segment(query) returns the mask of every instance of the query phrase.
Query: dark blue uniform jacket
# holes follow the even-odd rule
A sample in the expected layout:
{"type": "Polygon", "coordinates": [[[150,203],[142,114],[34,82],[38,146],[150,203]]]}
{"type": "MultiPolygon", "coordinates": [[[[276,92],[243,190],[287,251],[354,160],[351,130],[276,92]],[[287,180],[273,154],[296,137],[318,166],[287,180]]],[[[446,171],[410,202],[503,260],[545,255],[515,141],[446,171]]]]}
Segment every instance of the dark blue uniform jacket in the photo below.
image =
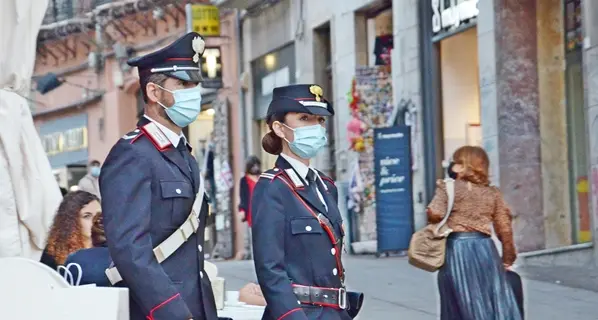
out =
{"type": "Polygon", "coordinates": [[[209,279],[203,274],[204,260],[203,245],[205,222],[208,215],[208,205],[205,197],[199,220],[199,229],[176,252],[159,265],[152,250],[177,230],[189,216],[200,184],[199,171],[196,161],[190,156],[187,161],[181,152],[165,141],[165,135],[161,139],[143,129],[147,125],[154,125],[148,119],[142,118],[138,124],[138,129],[122,137],[111,150],[102,168],[100,183],[104,224],[110,256],[124,280],[118,284],[130,288],[130,320],[187,320],[191,318],[213,320],[218,318],[209,279]]]}
{"type": "MultiPolygon", "coordinates": [[[[301,305],[292,290],[292,284],[330,288],[338,288],[342,285],[340,276],[345,270],[338,270],[337,260],[342,253],[335,249],[329,237],[318,221],[297,197],[301,198],[317,213],[323,213],[330,221],[341,240],[344,235],[342,220],[337,204],[338,195],[336,187],[331,179],[319,173],[324,183],[318,180],[318,188],[327,203],[328,212],[315,193],[308,188],[297,188],[286,175],[286,180],[290,185],[277,177],[286,174],[285,169],[295,170],[283,157],[279,157],[276,163],[276,168],[263,173],[255,188],[252,204],[253,220],[252,224],[254,259],[257,277],[267,303],[262,320],[302,320],[313,319],[342,320],[351,319],[346,310],[310,305],[301,305]],[[298,196],[294,193],[292,187],[297,191],[298,196]]],[[[300,180],[297,172],[293,171],[300,180]]]]}

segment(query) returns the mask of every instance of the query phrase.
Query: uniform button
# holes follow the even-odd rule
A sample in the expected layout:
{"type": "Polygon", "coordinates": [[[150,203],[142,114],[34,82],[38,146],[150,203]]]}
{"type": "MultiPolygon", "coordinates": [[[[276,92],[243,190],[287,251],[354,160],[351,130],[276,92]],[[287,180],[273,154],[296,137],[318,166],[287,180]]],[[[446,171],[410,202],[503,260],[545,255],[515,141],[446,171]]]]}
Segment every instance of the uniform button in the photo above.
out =
{"type": "Polygon", "coordinates": [[[333,271],[333,275],[335,275],[335,277],[338,273],[338,272],[337,268],[334,268],[333,271]]]}
{"type": "Polygon", "coordinates": [[[200,278],[202,278],[203,280],[204,274],[203,276],[203,271],[200,271],[200,278]]]}
{"type": "Polygon", "coordinates": [[[297,301],[298,305],[300,305],[302,303],[299,301],[297,301]]]}
{"type": "Polygon", "coordinates": [[[334,255],[336,254],[336,249],[334,248],[331,249],[331,254],[334,255]]]}
{"type": "Polygon", "coordinates": [[[181,189],[178,189],[178,188],[174,191],[178,194],[181,194],[181,189]]]}
{"type": "Polygon", "coordinates": [[[202,252],[203,249],[201,245],[198,245],[198,248],[199,252],[202,252]]]}
{"type": "Polygon", "coordinates": [[[305,230],[309,232],[312,231],[312,227],[311,226],[307,226],[306,225],[305,230]]]}
{"type": "Polygon", "coordinates": [[[279,171],[279,169],[278,168],[274,168],[274,171],[279,171]]]}

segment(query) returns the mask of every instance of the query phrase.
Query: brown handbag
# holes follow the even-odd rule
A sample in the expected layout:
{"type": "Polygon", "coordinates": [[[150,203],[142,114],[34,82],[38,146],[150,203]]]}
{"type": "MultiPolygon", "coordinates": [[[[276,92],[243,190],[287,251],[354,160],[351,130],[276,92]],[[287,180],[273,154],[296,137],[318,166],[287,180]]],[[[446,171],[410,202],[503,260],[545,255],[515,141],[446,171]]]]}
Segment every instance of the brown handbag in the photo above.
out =
{"type": "Polygon", "coordinates": [[[447,204],[447,209],[444,217],[441,222],[434,224],[430,224],[418,231],[414,233],[411,239],[408,251],[409,263],[418,268],[430,272],[435,272],[443,266],[445,261],[446,245],[446,240],[448,236],[452,231],[446,224],[452,210],[454,201],[454,179],[446,178],[445,182],[448,199],[447,204]]]}

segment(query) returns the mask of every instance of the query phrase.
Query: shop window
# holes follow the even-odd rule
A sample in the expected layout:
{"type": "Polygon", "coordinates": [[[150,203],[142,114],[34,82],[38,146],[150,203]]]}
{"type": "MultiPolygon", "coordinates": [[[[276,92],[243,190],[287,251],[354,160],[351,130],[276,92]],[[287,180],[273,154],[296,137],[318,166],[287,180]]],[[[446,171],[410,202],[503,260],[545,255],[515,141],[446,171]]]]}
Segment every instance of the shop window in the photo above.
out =
{"type": "Polygon", "coordinates": [[[582,48],[581,0],[564,0],[565,14],[565,42],[567,66],[565,74],[567,102],[567,124],[570,190],[572,217],[572,238],[574,243],[590,242],[592,239],[590,223],[589,193],[587,151],[586,115],[584,107],[582,48]]]}
{"type": "Polygon", "coordinates": [[[462,145],[480,145],[481,135],[480,116],[478,62],[478,45],[476,28],[471,28],[464,31],[443,39],[439,41],[440,51],[440,64],[441,94],[443,142],[444,153],[443,158],[447,159],[451,158],[453,152],[462,145]]]}
{"type": "Polygon", "coordinates": [[[573,61],[567,65],[566,76],[567,104],[567,117],[569,156],[570,188],[572,216],[572,226],[574,243],[591,242],[589,200],[588,167],[587,158],[587,136],[585,130],[586,117],[584,108],[583,85],[583,79],[581,59],[577,59],[580,61],[573,61]]]}

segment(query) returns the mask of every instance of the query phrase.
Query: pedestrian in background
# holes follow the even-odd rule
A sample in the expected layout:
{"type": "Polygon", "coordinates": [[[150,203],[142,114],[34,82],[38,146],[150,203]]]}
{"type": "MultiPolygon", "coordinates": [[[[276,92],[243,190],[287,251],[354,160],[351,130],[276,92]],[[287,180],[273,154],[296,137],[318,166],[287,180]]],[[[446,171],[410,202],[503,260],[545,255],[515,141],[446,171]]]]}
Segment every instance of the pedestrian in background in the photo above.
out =
{"type": "MultiPolygon", "coordinates": [[[[452,231],[447,240],[445,262],[438,273],[438,284],[441,303],[441,320],[518,320],[522,319],[512,290],[506,279],[506,270],[510,268],[516,258],[516,250],[514,245],[511,213],[498,188],[489,185],[489,159],[483,148],[472,146],[465,146],[458,149],[453,156],[452,175],[457,177],[454,183],[454,203],[447,224],[452,231]],[[492,239],[491,223],[502,245],[503,253],[502,260],[492,239]]],[[[429,223],[438,223],[443,219],[448,203],[448,199],[445,182],[439,179],[435,195],[427,209],[429,223]]]]}
{"type": "Polygon", "coordinates": [[[99,184],[99,178],[101,170],[101,164],[98,160],[94,160],[89,163],[88,168],[88,173],[79,181],[77,190],[89,192],[90,193],[101,199],[99,184]]]}
{"type": "Polygon", "coordinates": [[[239,214],[242,221],[246,222],[245,235],[245,249],[247,253],[245,257],[247,259],[252,259],[251,248],[251,228],[252,224],[251,205],[251,201],[253,194],[254,188],[258,180],[261,173],[261,161],[256,156],[252,156],[246,161],[245,170],[245,175],[240,180],[240,195],[239,214]]]}

